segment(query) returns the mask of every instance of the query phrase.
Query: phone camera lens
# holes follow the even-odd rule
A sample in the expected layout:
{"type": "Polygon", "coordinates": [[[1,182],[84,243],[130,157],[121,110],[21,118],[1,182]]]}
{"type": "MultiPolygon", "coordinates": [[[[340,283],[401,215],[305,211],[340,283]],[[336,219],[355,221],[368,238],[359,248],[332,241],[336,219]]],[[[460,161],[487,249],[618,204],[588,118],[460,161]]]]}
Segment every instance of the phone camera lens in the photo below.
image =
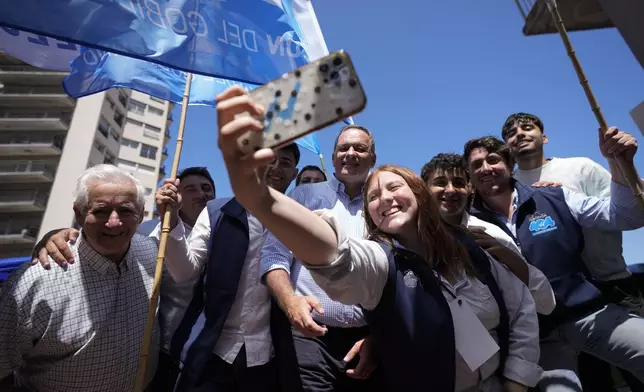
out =
{"type": "Polygon", "coordinates": [[[321,64],[319,67],[319,71],[323,73],[324,73],[328,72],[329,68],[328,64],[321,64]]]}
{"type": "Polygon", "coordinates": [[[330,75],[330,79],[333,80],[337,79],[339,76],[338,72],[336,71],[332,71],[330,75]]]}
{"type": "Polygon", "coordinates": [[[340,57],[335,57],[333,61],[333,65],[337,67],[338,66],[340,66],[343,62],[342,58],[340,57]]]}

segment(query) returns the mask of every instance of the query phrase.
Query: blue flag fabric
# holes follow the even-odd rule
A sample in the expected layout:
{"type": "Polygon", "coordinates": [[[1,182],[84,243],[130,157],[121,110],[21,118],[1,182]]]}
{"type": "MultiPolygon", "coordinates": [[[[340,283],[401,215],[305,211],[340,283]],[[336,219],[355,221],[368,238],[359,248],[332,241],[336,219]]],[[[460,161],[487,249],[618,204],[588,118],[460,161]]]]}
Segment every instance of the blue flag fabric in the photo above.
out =
{"type": "Polygon", "coordinates": [[[263,84],[328,52],[310,0],[47,0],[21,0],[19,4],[11,0],[0,0],[0,24],[7,26],[12,33],[22,30],[85,46],[141,59],[184,71],[255,84],[263,84]]]}

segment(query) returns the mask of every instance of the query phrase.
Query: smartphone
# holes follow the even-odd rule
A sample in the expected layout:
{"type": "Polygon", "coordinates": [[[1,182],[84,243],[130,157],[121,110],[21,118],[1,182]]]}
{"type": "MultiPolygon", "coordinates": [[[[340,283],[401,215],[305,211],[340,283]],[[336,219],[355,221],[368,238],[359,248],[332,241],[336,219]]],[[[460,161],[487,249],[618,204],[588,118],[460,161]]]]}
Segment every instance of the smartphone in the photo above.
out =
{"type": "MultiPolygon", "coordinates": [[[[349,55],[345,51],[340,50],[303,66],[251,91],[250,95],[254,101],[264,107],[265,113],[261,119],[264,125],[264,132],[249,132],[240,137],[239,144],[242,151],[248,154],[263,148],[278,148],[288,144],[301,137],[362,111],[366,105],[366,96],[349,55]]],[[[247,112],[239,115],[249,115],[247,112]]]]}

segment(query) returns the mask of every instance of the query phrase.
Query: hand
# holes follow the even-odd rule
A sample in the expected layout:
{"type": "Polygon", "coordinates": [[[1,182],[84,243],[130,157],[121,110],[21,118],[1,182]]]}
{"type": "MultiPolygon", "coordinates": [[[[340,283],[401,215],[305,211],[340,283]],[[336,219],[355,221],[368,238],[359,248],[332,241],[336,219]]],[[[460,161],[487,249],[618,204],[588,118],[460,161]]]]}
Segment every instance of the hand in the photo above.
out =
{"type": "Polygon", "coordinates": [[[359,356],[359,360],[355,369],[347,369],[346,372],[347,376],[357,379],[368,379],[376,368],[377,366],[377,359],[373,345],[372,339],[369,337],[356,342],[352,348],[347,354],[343,360],[347,364],[352,361],[357,354],[359,356]]]}
{"type": "Polygon", "coordinates": [[[622,157],[631,163],[638,148],[638,143],[636,138],[626,132],[620,131],[615,127],[611,127],[603,134],[600,128],[599,135],[600,133],[599,145],[602,155],[608,159],[613,159],[618,157],[622,157]]]}
{"type": "Polygon", "coordinates": [[[268,194],[268,188],[265,181],[266,166],[274,160],[275,153],[270,149],[261,149],[250,155],[244,155],[238,146],[238,139],[247,132],[262,132],[264,127],[261,121],[256,118],[263,115],[264,109],[250,99],[248,93],[239,86],[234,86],[217,96],[217,115],[219,131],[218,143],[228,172],[232,190],[236,198],[243,206],[252,211],[252,207],[263,200],[268,194]],[[245,112],[251,116],[239,116],[245,112]]]}
{"type": "Polygon", "coordinates": [[[559,182],[549,181],[540,181],[533,183],[531,186],[535,188],[548,187],[560,187],[563,185],[559,182]]]}
{"type": "Polygon", "coordinates": [[[165,179],[163,185],[159,188],[155,194],[155,199],[157,206],[157,210],[162,220],[168,207],[171,207],[171,212],[170,229],[172,230],[178,222],[178,214],[181,207],[182,200],[181,195],[178,190],[180,180],[165,179]]]}
{"type": "Polygon", "coordinates": [[[79,236],[80,232],[72,228],[56,230],[47,233],[42,240],[37,243],[32,253],[32,265],[39,264],[46,269],[51,269],[49,258],[50,257],[60,266],[64,268],[69,264],[74,264],[74,259],[73,254],[68,244],[74,244],[79,236]]]}
{"type": "Polygon", "coordinates": [[[526,392],[528,389],[528,387],[508,379],[506,379],[503,383],[503,392],[526,392]]]}
{"type": "Polygon", "coordinates": [[[288,318],[292,326],[305,336],[310,337],[321,336],[326,334],[327,330],[326,326],[320,326],[312,319],[311,312],[314,310],[323,315],[324,311],[321,305],[315,297],[307,296],[300,296],[294,295],[287,300],[284,305],[284,311],[288,318]]]}
{"type": "Polygon", "coordinates": [[[498,253],[502,253],[510,250],[498,242],[495,238],[486,233],[484,228],[480,227],[470,227],[469,229],[470,233],[474,236],[477,244],[482,248],[489,253],[494,256],[498,253]]]}

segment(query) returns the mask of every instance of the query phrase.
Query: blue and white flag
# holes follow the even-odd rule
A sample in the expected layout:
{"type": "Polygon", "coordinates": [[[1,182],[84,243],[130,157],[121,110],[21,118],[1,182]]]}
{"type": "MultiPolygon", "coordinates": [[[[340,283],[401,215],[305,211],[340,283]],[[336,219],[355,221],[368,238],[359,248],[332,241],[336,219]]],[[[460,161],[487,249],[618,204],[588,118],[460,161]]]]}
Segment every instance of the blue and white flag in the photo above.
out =
{"type": "Polygon", "coordinates": [[[47,0],[22,0],[18,3],[11,0],[0,0],[0,24],[10,27],[89,47],[137,58],[189,72],[255,84],[263,84],[327,53],[327,48],[310,0],[47,0]]]}
{"type": "MultiPolygon", "coordinates": [[[[107,90],[116,87],[128,88],[166,100],[177,103],[182,103],[187,73],[182,71],[137,59],[83,47],[78,57],[71,62],[71,72],[63,82],[63,87],[68,95],[78,98],[107,90]]],[[[239,82],[218,78],[193,74],[189,99],[189,105],[195,105],[216,106],[215,97],[232,85],[240,85],[248,91],[258,87],[258,85],[239,82]]]]}

